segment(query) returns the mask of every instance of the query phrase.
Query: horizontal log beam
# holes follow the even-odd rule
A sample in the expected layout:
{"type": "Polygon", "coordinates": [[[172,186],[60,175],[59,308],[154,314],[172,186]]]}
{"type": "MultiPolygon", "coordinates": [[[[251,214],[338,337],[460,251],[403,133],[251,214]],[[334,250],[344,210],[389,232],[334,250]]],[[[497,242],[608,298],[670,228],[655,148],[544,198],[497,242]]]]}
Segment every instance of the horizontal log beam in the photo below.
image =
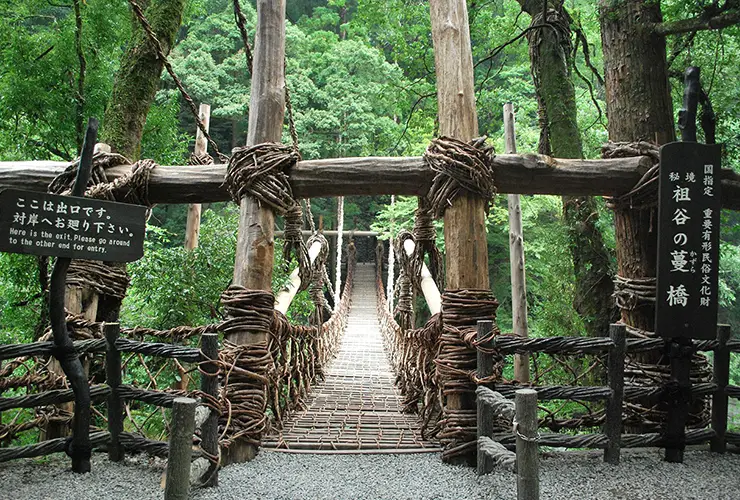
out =
{"type": "MultiPolygon", "coordinates": [[[[557,159],[548,156],[531,154],[518,155],[502,153],[494,158],[494,176],[497,192],[517,194],[588,195],[616,196],[630,191],[650,166],[648,157],[637,157],[599,160],[557,159]]],[[[299,161],[289,174],[295,197],[304,198],[336,196],[396,194],[401,195],[422,195],[427,193],[433,177],[432,172],[421,157],[358,157],[299,161]]],[[[162,166],[153,170],[150,181],[149,197],[152,203],[207,203],[230,200],[224,185],[226,164],[203,166],[162,166]]],[[[0,189],[13,188],[46,192],[48,184],[69,165],[65,162],[39,161],[0,162],[0,189]]],[[[724,168],[721,173],[723,208],[740,210],[740,175],[724,168]]],[[[123,165],[106,170],[110,181],[129,173],[130,167],[123,165]]]]}

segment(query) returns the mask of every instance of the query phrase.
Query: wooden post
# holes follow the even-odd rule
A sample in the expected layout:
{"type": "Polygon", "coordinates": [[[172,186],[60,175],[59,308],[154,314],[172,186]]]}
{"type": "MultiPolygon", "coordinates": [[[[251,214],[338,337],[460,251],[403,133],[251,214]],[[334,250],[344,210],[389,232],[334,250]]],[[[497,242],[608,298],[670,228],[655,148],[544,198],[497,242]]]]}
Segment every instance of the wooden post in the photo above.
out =
{"type": "Polygon", "coordinates": [[[728,397],[724,391],[729,383],[730,352],[726,344],[730,337],[731,330],[729,325],[718,325],[717,334],[718,345],[714,352],[713,367],[713,382],[717,385],[717,389],[713,395],[712,400],[712,428],[715,432],[715,436],[712,439],[710,447],[712,452],[721,453],[725,453],[726,449],[726,444],[725,437],[727,429],[728,407],[728,397]]]}
{"type": "Polygon", "coordinates": [[[608,358],[608,383],[612,393],[607,403],[606,414],[605,433],[609,440],[604,452],[604,461],[615,465],[619,463],[620,459],[621,434],[622,430],[622,411],[624,387],[624,363],[626,351],[626,326],[622,324],[610,324],[610,337],[614,345],[609,349],[608,358]]]}
{"type": "Polygon", "coordinates": [[[120,442],[120,435],[123,431],[123,403],[119,394],[119,388],[122,382],[122,369],[121,354],[115,345],[120,333],[120,325],[116,323],[106,323],[103,328],[106,341],[106,380],[111,390],[107,398],[108,420],[108,430],[110,434],[110,441],[108,447],[108,456],[110,461],[119,462],[123,460],[125,452],[120,442]]]}
{"type": "MultiPolygon", "coordinates": [[[[477,400],[477,437],[491,437],[494,431],[494,423],[495,415],[492,414],[490,407],[477,400]]],[[[493,356],[478,349],[477,352],[477,378],[482,379],[493,375],[493,356]]],[[[485,453],[478,452],[477,457],[477,474],[481,475],[489,473],[493,470],[494,464],[485,453]]],[[[477,340],[480,340],[488,336],[493,331],[493,322],[489,320],[479,320],[477,323],[477,340]]],[[[489,347],[490,343],[483,346],[489,347]]]]}
{"type": "MultiPolygon", "coordinates": [[[[188,209],[185,236],[185,243],[184,245],[186,250],[194,250],[198,245],[201,220],[201,204],[189,204],[188,209]]],[[[208,142],[200,128],[197,128],[194,150],[194,154],[199,156],[207,153],[208,142]]],[[[209,130],[210,116],[210,105],[201,103],[199,107],[199,118],[207,132],[209,130]]]]}
{"type": "Polygon", "coordinates": [[[342,252],[343,238],[344,216],[344,197],[338,197],[337,202],[337,225],[336,248],[335,282],[334,291],[334,311],[338,310],[341,297],[341,290],[342,280],[341,276],[342,268],[342,252]]]}
{"type": "Polygon", "coordinates": [[[538,434],[537,401],[537,391],[530,389],[520,389],[515,392],[516,418],[517,423],[516,432],[517,494],[517,500],[539,500],[539,462],[537,438],[538,434]]]}
{"type": "MultiPolygon", "coordinates": [[[[218,431],[218,425],[219,415],[212,409],[201,427],[201,447],[203,451],[214,456],[219,456],[218,431]]],[[[218,399],[218,367],[207,363],[202,370],[200,389],[203,393],[218,399]]],[[[201,336],[201,350],[207,359],[218,360],[218,334],[212,333],[206,333],[201,336]]],[[[210,465],[203,477],[202,485],[208,487],[218,485],[218,469],[219,465],[216,463],[210,465]]]]}
{"type": "Polygon", "coordinates": [[[192,453],[192,445],[195,422],[195,412],[198,402],[191,398],[179,397],[174,399],[172,410],[172,421],[167,464],[165,492],[164,496],[165,500],[188,500],[190,495],[190,472],[192,453]]]}
{"type": "MultiPolygon", "coordinates": [[[[395,229],[395,225],[393,219],[391,221],[391,237],[389,240],[388,271],[386,287],[386,295],[388,307],[390,314],[393,315],[394,309],[394,277],[395,255],[394,249],[395,229]]],[[[391,195],[391,208],[395,203],[395,195],[391,195]]]]}
{"type": "MultiPolygon", "coordinates": [[[[279,293],[275,300],[275,310],[280,312],[286,314],[301,285],[300,269],[296,268],[291,274],[284,290],[279,293]]],[[[309,262],[312,265],[321,251],[322,244],[316,240],[308,250],[309,262]]]]}
{"type": "MultiPolygon", "coordinates": [[[[427,304],[430,314],[433,315],[441,312],[441,296],[438,287],[425,263],[422,262],[421,271],[420,287],[427,304]]],[[[412,239],[406,239],[404,242],[404,250],[409,257],[411,257],[415,251],[416,245],[412,239]]]]}
{"type": "MultiPolygon", "coordinates": [[[[519,194],[508,194],[510,261],[512,296],[512,308],[513,330],[514,334],[524,337],[528,337],[528,329],[525,262],[521,207],[519,194]]],[[[504,108],[505,154],[516,154],[515,116],[512,103],[505,103],[504,108]]],[[[514,354],[514,377],[519,383],[526,384],[530,381],[529,368],[529,354],[514,354]]]]}
{"type": "MultiPolygon", "coordinates": [[[[284,95],[285,89],[284,67],[285,53],[285,16],[286,0],[257,0],[257,21],[254,54],[247,145],[254,145],[265,142],[281,142],[285,103],[284,95]]],[[[274,258],[274,214],[271,209],[263,206],[254,198],[246,196],[241,201],[233,282],[246,288],[270,291],[274,258]]],[[[228,448],[225,459],[226,463],[243,462],[253,459],[257,452],[257,447],[238,440],[228,448]]],[[[267,343],[267,334],[245,331],[229,334],[227,340],[238,345],[267,343]]]]}
{"type": "Polygon", "coordinates": [[[683,463],[685,444],[685,428],[692,399],[691,394],[691,383],[690,376],[693,347],[691,339],[683,338],[666,339],[670,359],[671,373],[671,382],[675,384],[676,393],[668,405],[668,414],[665,425],[664,437],[666,444],[664,460],[673,463],[683,463]]]}
{"type": "MultiPolygon", "coordinates": [[[[473,80],[473,66],[466,0],[430,0],[430,11],[437,83],[439,134],[467,142],[478,136],[478,129],[473,80]]],[[[466,289],[490,289],[488,270],[488,257],[485,208],[487,201],[473,196],[463,195],[455,199],[444,213],[444,232],[446,252],[446,285],[449,290],[466,289]]],[[[475,408],[474,395],[451,394],[446,401],[446,407],[451,410],[470,410],[475,408]]],[[[472,457],[460,456],[454,460],[459,463],[469,462],[472,457]]]]}

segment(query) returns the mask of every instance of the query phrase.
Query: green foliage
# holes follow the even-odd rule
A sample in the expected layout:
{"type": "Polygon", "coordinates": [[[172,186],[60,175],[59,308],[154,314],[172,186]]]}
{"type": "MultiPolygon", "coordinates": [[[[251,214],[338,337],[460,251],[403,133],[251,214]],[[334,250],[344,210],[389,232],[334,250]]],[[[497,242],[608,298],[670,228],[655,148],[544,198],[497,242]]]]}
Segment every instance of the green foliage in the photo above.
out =
{"type": "Polygon", "coordinates": [[[38,271],[38,259],[33,256],[16,254],[0,253],[0,344],[30,342],[34,340],[34,330],[39,321],[43,304],[38,271]]]}
{"type": "Polygon", "coordinates": [[[192,252],[186,250],[181,246],[170,246],[171,233],[164,229],[150,225],[147,233],[144,258],[128,266],[132,281],[122,309],[122,323],[132,326],[136,325],[160,329],[170,328],[179,325],[199,325],[217,321],[219,297],[231,280],[236,239],[236,209],[230,208],[221,213],[206,209],[201,228],[200,246],[192,252]]]}
{"type": "Polygon", "coordinates": [[[75,48],[75,18],[71,3],[59,5],[38,0],[20,2],[0,2],[0,159],[72,159],[80,148],[75,129],[78,100],[84,98],[84,121],[89,116],[101,117],[111,90],[121,48],[131,33],[126,2],[81,2],[83,22],[82,35],[82,47],[86,62],[84,96],[77,96],[79,63],[75,48]]]}
{"type": "MultiPolygon", "coordinates": [[[[172,245],[173,233],[161,227],[149,225],[145,245],[144,257],[129,266],[131,284],[121,312],[123,325],[165,329],[181,325],[196,326],[220,321],[220,296],[232,280],[238,222],[238,208],[230,203],[207,210],[203,213],[199,245],[194,251],[188,251],[180,244],[172,245]]],[[[297,321],[305,323],[313,307],[306,291],[296,296],[288,316],[297,321]]],[[[273,292],[278,293],[289,280],[283,261],[281,245],[276,245],[273,279],[273,292]]]]}

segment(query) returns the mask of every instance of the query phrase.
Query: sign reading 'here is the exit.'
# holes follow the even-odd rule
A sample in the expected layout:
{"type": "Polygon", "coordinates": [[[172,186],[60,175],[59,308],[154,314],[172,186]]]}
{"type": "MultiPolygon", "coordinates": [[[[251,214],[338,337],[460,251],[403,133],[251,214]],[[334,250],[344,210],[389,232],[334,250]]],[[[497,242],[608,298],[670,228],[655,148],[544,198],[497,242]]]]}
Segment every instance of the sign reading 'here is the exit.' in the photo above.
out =
{"type": "Polygon", "coordinates": [[[0,191],[0,251],[28,254],[117,262],[129,262],[137,260],[143,255],[143,245],[146,223],[146,207],[79,197],[64,196],[13,189],[0,191]]]}

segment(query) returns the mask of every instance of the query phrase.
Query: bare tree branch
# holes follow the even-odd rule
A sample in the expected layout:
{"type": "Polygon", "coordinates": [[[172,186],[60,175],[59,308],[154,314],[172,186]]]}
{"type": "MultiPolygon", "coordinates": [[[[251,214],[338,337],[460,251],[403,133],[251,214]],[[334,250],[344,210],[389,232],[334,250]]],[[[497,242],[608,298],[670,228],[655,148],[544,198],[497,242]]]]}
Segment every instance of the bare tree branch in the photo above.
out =
{"type": "Polygon", "coordinates": [[[740,8],[734,8],[719,14],[708,16],[705,14],[692,18],[671,22],[658,23],[654,25],[653,29],[656,34],[664,36],[706,30],[711,30],[720,29],[735,25],[740,23],[740,8]]]}

